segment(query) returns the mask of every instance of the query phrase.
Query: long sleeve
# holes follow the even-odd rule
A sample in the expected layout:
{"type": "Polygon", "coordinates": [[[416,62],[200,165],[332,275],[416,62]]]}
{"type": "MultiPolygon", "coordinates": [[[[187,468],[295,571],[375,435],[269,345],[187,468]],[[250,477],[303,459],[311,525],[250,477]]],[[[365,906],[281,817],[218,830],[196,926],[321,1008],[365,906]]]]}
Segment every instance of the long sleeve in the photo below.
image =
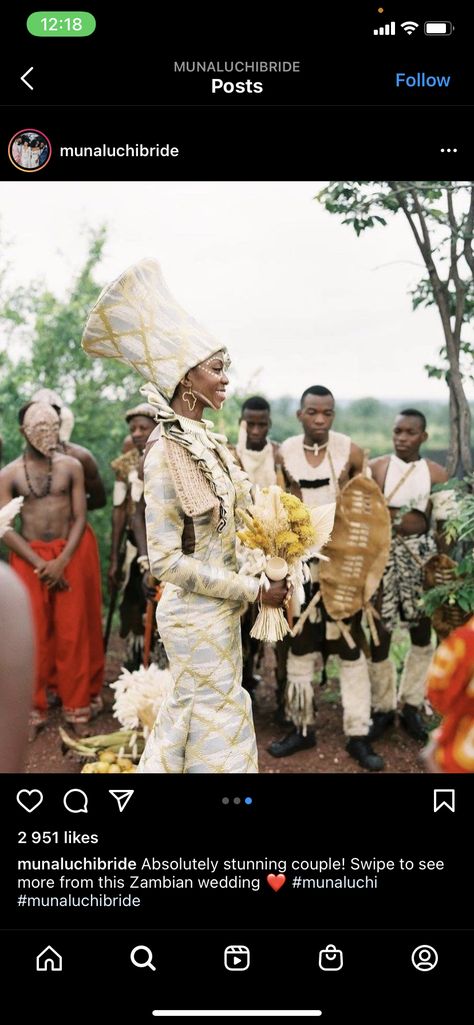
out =
{"type": "Polygon", "coordinates": [[[213,564],[212,560],[206,561],[184,554],[182,550],[182,538],[184,526],[184,514],[178,499],[162,444],[158,440],[147,454],[144,469],[147,541],[151,572],[160,580],[174,584],[188,591],[220,599],[256,601],[259,587],[258,580],[253,577],[237,573],[222,566],[213,564]]]}

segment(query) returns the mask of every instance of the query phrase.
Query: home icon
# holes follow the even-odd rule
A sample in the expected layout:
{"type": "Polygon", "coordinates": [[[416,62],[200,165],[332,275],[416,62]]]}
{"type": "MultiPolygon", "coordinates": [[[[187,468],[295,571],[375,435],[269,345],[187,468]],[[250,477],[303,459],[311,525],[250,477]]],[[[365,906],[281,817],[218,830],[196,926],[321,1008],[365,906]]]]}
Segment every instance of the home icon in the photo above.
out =
{"type": "Polygon", "coordinates": [[[36,956],[36,971],[62,971],[62,956],[50,946],[48,946],[36,956]]]}

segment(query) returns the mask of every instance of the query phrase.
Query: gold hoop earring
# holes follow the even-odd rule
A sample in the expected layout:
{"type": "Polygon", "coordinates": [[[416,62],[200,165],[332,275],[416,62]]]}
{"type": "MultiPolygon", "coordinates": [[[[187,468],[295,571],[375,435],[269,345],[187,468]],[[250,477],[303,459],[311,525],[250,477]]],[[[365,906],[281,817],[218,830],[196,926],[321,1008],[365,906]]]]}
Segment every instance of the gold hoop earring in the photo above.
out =
{"type": "Polygon", "coordinates": [[[194,411],[195,405],[196,407],[197,398],[191,390],[183,391],[182,398],[184,403],[185,402],[189,407],[190,412],[194,411]],[[186,397],[189,396],[192,398],[192,405],[190,399],[186,397]]]}

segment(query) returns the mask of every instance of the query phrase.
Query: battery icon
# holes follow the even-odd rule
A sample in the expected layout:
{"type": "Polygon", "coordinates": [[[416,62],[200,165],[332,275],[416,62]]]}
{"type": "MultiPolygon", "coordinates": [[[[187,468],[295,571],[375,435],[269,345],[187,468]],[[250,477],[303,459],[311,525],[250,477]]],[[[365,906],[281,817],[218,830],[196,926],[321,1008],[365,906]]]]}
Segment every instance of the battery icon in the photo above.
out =
{"type": "Polygon", "coordinates": [[[447,36],[451,35],[454,27],[450,21],[429,21],[424,23],[424,33],[428,36],[447,36]]]}

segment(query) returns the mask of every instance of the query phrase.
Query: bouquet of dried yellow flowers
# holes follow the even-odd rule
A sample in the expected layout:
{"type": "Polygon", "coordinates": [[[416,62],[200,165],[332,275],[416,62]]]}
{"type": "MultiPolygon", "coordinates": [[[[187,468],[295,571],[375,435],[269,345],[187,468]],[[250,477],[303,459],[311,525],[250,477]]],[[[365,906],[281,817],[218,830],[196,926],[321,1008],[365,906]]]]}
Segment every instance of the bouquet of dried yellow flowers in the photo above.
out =
{"type": "MultiPolygon", "coordinates": [[[[287,576],[300,601],[304,600],[304,583],[310,577],[306,562],[312,557],[325,558],[319,550],[328,542],[334,519],[335,503],[309,510],[296,496],[285,493],[277,484],[263,489],[257,489],[254,505],[250,510],[238,510],[245,527],[236,533],[246,553],[239,571],[260,574],[261,585],[268,589],[270,580],[282,580],[287,576]]],[[[279,641],[291,630],[281,608],[277,609],[262,605],[250,636],[266,641],[279,641]]]]}

